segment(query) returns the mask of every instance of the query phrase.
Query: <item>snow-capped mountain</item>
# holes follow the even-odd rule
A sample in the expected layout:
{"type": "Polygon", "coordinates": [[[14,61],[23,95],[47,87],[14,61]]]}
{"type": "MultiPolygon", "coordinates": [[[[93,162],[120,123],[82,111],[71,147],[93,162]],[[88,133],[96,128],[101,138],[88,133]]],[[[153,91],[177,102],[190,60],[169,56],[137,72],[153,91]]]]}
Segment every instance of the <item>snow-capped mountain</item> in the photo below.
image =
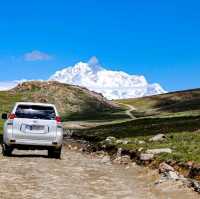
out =
{"type": "Polygon", "coordinates": [[[131,98],[140,97],[158,94],[167,92],[157,83],[153,84],[148,83],[144,76],[131,75],[121,71],[114,71],[108,70],[102,67],[98,61],[96,57],[92,57],[87,63],[81,62],[78,63],[73,66],[68,67],[56,72],[55,74],[51,76],[49,80],[53,80],[65,83],[82,86],[94,91],[101,93],[109,99],[118,99],[131,98]]]}

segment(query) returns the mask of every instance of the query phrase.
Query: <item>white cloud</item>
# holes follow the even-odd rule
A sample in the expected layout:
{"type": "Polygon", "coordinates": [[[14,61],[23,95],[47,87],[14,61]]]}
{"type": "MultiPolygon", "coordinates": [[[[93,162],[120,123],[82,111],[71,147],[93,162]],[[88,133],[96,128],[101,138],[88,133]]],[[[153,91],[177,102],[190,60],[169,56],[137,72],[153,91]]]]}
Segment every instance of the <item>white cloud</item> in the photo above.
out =
{"type": "Polygon", "coordinates": [[[95,56],[93,56],[89,59],[88,64],[91,65],[95,65],[99,64],[99,61],[97,57],[95,56]]]}
{"type": "Polygon", "coordinates": [[[0,91],[6,91],[11,89],[15,87],[19,84],[24,83],[22,82],[35,81],[46,81],[44,80],[39,80],[41,79],[33,80],[22,79],[20,80],[6,81],[0,81],[0,91]]]}
{"type": "Polygon", "coordinates": [[[7,81],[5,82],[0,82],[0,91],[5,91],[13,88],[20,82],[18,81],[7,81]]]}
{"type": "Polygon", "coordinates": [[[31,52],[25,53],[24,56],[25,61],[44,61],[52,59],[52,55],[51,57],[49,54],[42,52],[38,50],[34,50],[31,52]]]}

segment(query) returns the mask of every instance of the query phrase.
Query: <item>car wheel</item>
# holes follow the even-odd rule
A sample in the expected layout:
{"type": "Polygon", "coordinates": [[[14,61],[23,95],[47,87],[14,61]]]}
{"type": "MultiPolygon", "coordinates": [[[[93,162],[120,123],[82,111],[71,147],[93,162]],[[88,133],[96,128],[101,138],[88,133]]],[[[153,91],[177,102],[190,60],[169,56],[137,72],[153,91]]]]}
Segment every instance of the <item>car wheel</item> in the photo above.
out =
{"type": "Polygon", "coordinates": [[[48,152],[48,157],[55,158],[56,159],[60,159],[61,157],[61,148],[57,149],[49,149],[48,152]]]}
{"type": "Polygon", "coordinates": [[[12,154],[13,148],[5,144],[3,144],[2,147],[2,152],[3,156],[11,156],[12,154]]]}

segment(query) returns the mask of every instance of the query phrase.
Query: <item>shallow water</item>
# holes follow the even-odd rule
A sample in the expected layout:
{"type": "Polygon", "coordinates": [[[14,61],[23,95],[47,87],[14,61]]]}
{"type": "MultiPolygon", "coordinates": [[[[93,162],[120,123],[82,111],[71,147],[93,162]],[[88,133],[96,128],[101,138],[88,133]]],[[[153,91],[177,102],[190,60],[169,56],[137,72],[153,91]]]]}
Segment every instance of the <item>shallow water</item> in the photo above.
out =
{"type": "Polygon", "coordinates": [[[137,199],[194,199],[199,198],[199,195],[187,188],[185,188],[179,183],[167,182],[163,184],[155,186],[154,183],[158,176],[156,172],[148,169],[132,165],[128,168],[118,165],[114,165],[102,163],[101,159],[90,155],[83,154],[80,152],[68,150],[65,146],[62,153],[62,160],[48,159],[45,151],[14,151],[15,156],[11,157],[6,157],[0,156],[0,182],[1,186],[0,191],[0,198],[32,198],[36,199],[47,198],[51,199],[55,198],[60,199],[137,199]]]}

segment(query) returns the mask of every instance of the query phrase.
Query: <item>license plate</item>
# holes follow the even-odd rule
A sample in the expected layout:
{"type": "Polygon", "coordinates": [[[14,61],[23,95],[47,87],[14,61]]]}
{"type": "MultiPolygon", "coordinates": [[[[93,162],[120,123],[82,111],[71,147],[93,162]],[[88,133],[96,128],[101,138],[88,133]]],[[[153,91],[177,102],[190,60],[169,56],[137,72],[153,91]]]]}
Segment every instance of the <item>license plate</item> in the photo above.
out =
{"type": "Polygon", "coordinates": [[[44,130],[44,126],[38,125],[26,125],[26,129],[28,130],[32,130],[30,131],[35,130],[40,130],[38,131],[44,130]]]}

